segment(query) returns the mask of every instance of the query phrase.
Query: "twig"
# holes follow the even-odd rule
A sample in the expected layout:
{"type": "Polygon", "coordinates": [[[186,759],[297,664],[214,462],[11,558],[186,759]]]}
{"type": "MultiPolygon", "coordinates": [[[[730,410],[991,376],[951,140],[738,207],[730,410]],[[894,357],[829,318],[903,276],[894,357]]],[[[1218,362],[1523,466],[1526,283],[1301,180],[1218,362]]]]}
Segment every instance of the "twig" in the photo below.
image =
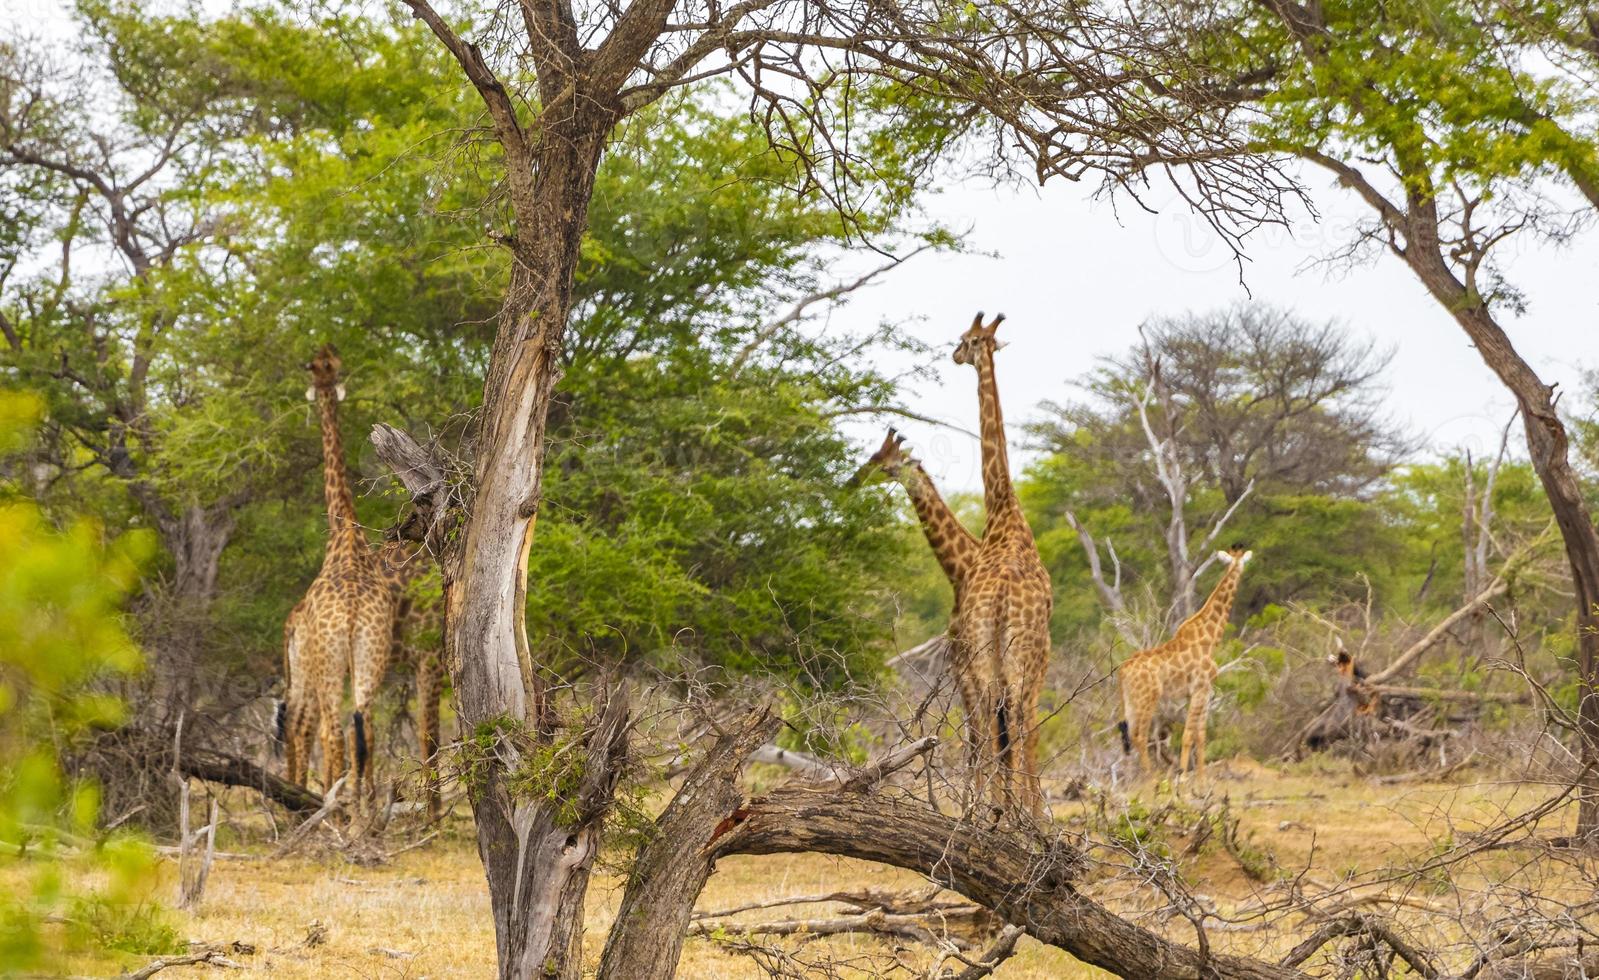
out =
{"type": "Polygon", "coordinates": [[[138,970],[120,975],[119,980],[143,980],[166,968],[189,965],[204,964],[233,969],[243,969],[242,964],[228,959],[215,949],[199,953],[182,955],[155,960],[138,970]]]}
{"type": "Polygon", "coordinates": [[[317,827],[337,808],[339,792],[347,777],[341,775],[328,790],[323,805],[311,816],[292,832],[272,854],[271,858],[275,860],[286,856],[298,847],[309,835],[317,827]]]}
{"type": "Polygon", "coordinates": [[[975,960],[969,959],[958,952],[951,952],[950,957],[967,964],[968,968],[955,976],[954,980],[978,980],[989,975],[1004,961],[1014,955],[1020,937],[1024,934],[1024,930],[1014,925],[1006,925],[996,941],[975,960]]]}

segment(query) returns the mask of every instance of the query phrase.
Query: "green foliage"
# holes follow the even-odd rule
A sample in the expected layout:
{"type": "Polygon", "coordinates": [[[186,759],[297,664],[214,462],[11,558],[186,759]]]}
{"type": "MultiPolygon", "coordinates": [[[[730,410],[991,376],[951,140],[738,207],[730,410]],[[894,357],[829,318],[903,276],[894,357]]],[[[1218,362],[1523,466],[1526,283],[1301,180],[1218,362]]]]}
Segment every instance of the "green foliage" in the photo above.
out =
{"type": "MultiPolygon", "coordinates": [[[[0,908],[0,970],[28,969],[42,964],[53,941],[42,925],[47,916],[66,916],[70,939],[98,948],[169,951],[176,939],[157,911],[141,903],[153,869],[149,848],[125,836],[92,843],[99,800],[92,786],[68,784],[59,768],[58,755],[93,729],[116,723],[122,704],[96,685],[138,669],[141,657],[121,624],[120,606],[150,545],[145,535],[128,535],[108,543],[94,526],[80,522],[64,532],[51,527],[10,478],[0,479],[0,666],[0,846],[11,886],[0,908]],[[98,872],[104,882],[86,892],[74,880],[89,871],[98,872]]],[[[38,399],[0,390],[0,454],[22,444],[21,429],[38,415],[38,399]]],[[[0,457],[0,477],[10,472],[0,457]]]]}
{"type": "MultiPolygon", "coordinates": [[[[85,53],[104,62],[103,89],[123,134],[148,137],[181,112],[195,149],[175,178],[174,205],[220,232],[182,245],[168,262],[136,278],[73,282],[54,306],[50,265],[72,212],[71,188],[47,182],[0,191],[0,204],[38,217],[14,247],[48,273],[0,292],[0,309],[19,311],[23,352],[6,356],[48,396],[41,455],[56,468],[49,507],[101,513],[110,528],[159,525],[164,548],[151,571],[172,582],[184,548],[155,517],[194,504],[233,524],[216,589],[198,623],[206,668],[268,678],[276,673],[282,619],[320,566],[323,532],[317,416],[303,400],[306,357],[324,341],[339,346],[348,378],[340,415],[358,491],[389,484],[363,436],[380,419],[459,443],[476,408],[507,256],[483,245],[483,227],[504,224],[495,157],[474,135],[481,109],[434,38],[383,16],[286,2],[252,4],[213,18],[191,8],[167,14],[117,0],[84,0],[85,53]],[[113,468],[105,440],[123,406],[139,401],[147,424],[113,468]],[[117,362],[84,386],[58,376],[58,354],[84,366],[109,342],[117,362]],[[148,379],[135,386],[119,365],[146,359],[148,379]],[[99,329],[72,312],[93,307],[99,329]]],[[[718,90],[669,100],[621,131],[599,174],[575,289],[576,310],[550,430],[547,476],[529,585],[530,632],[539,655],[562,671],[578,657],[691,657],[739,672],[768,668],[824,685],[873,667],[890,638],[900,533],[881,497],[843,491],[854,453],[835,420],[893,400],[892,380],[860,365],[867,350],[919,352],[887,326],[815,339],[798,323],[767,331],[798,299],[833,285],[832,265],[864,232],[891,249],[920,243],[898,231],[915,189],[888,176],[868,187],[847,222],[818,194],[797,192],[803,173],[745,117],[724,113],[718,90]]],[[[388,525],[400,498],[359,493],[363,523],[388,525]]],[[[919,239],[946,248],[953,240],[936,228],[919,239]]],[[[75,110],[62,105],[61,125],[77,125],[75,110]]]]}

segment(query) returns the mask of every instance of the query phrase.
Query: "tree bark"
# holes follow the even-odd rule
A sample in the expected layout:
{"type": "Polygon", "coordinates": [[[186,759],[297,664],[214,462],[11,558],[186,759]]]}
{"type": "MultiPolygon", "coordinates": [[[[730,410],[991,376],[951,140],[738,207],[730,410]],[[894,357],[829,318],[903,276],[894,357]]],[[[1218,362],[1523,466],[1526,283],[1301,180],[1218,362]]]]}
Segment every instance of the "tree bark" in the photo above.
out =
{"type": "Polygon", "coordinates": [[[243,495],[231,496],[208,506],[193,504],[174,510],[142,481],[134,487],[134,495],[157,530],[173,562],[173,577],[147,615],[148,641],[155,654],[151,658],[153,689],[145,702],[154,709],[154,722],[160,725],[170,725],[178,714],[192,705],[202,657],[204,639],[211,624],[211,606],[215,598],[221,557],[235,529],[235,512],[244,501],[243,495]]]}
{"type": "Polygon", "coordinates": [[[531,200],[518,202],[511,277],[486,380],[473,486],[458,550],[445,558],[447,660],[454,676],[458,710],[471,738],[491,739],[495,749],[484,754],[472,797],[480,855],[488,878],[502,978],[576,978],[581,972],[582,905],[605,814],[610,804],[625,742],[626,698],[615,692],[588,736],[583,784],[573,798],[555,800],[518,791],[518,773],[533,752],[547,752],[557,726],[529,651],[525,629],[525,582],[541,483],[547,409],[559,369],[573,279],[599,159],[612,124],[609,113],[568,106],[545,107],[531,200]]]}
{"type": "Polygon", "coordinates": [[[737,783],[747,756],[775,733],[781,721],[766,708],[753,712],[734,730],[719,734],[702,760],[688,774],[666,809],[655,822],[651,838],[639,849],[599,967],[600,980],[673,980],[695,903],[714,865],[708,846],[721,819],[736,811],[744,796],[737,783]]]}

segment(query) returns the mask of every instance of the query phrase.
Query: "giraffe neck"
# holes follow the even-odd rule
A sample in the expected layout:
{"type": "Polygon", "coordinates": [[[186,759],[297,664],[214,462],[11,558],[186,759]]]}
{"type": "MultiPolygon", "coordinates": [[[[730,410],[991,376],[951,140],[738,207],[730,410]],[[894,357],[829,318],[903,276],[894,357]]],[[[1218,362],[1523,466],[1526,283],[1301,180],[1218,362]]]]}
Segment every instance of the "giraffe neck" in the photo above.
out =
{"type": "Polygon", "coordinates": [[[316,396],[320,417],[323,452],[324,489],[329,531],[328,556],[348,554],[354,548],[360,533],[356,518],[353,496],[346,469],[342,439],[337,414],[338,399],[334,388],[317,385],[316,396]]]}
{"type": "Polygon", "coordinates": [[[938,492],[931,479],[919,463],[913,463],[908,469],[899,471],[897,477],[906,490],[916,512],[925,536],[947,578],[959,590],[968,571],[971,554],[976,545],[976,540],[960,522],[938,492]]]}
{"type": "Polygon", "coordinates": [[[1020,509],[1011,481],[1005,432],[994,367],[992,346],[987,346],[976,359],[979,381],[980,427],[985,506],[987,513],[984,538],[996,527],[1021,519],[1020,509]]]}
{"type": "Polygon", "coordinates": [[[1189,635],[1205,634],[1219,640],[1226,627],[1236,595],[1242,569],[1242,563],[1235,561],[1225,572],[1200,610],[1195,613],[1178,631],[1189,635]]]}

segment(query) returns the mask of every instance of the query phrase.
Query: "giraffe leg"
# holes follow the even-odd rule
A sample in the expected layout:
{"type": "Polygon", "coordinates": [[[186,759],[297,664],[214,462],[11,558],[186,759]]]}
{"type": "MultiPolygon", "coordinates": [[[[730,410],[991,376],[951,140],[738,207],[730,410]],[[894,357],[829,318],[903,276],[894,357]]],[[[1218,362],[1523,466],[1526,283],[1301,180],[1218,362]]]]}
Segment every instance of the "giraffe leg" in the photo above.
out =
{"type": "Polygon", "coordinates": [[[1183,732],[1177,770],[1179,777],[1183,776],[1188,770],[1193,741],[1194,701],[1191,696],[1183,732]]]}
{"type": "Polygon", "coordinates": [[[344,739],[340,717],[340,705],[342,690],[340,679],[336,673],[329,678],[332,682],[321,685],[317,693],[315,712],[317,730],[322,750],[323,791],[330,789],[335,781],[345,774],[344,739]]]}
{"type": "Polygon", "coordinates": [[[290,782],[302,786],[306,784],[311,752],[314,745],[319,714],[309,692],[303,692],[297,699],[285,701],[285,732],[286,776],[290,782]]]}
{"type": "Polygon", "coordinates": [[[438,747],[439,713],[442,688],[442,666],[437,651],[416,651],[417,724],[422,771],[426,794],[429,819],[437,819],[440,811],[440,792],[433,766],[438,747]]]}
{"type": "Polygon", "coordinates": [[[1134,705],[1130,724],[1131,738],[1138,753],[1142,772],[1146,775],[1152,776],[1155,771],[1149,748],[1154,711],[1154,707],[1145,703],[1138,703],[1134,705]]]}
{"type": "Polygon", "coordinates": [[[375,804],[376,788],[372,775],[375,743],[375,726],[371,710],[387,670],[393,647],[393,622],[392,608],[382,610],[368,622],[358,624],[352,642],[352,747],[355,797],[358,809],[365,810],[369,804],[375,804]]]}
{"type": "Polygon", "coordinates": [[[970,806],[975,808],[993,796],[997,774],[994,769],[996,763],[994,722],[996,714],[996,706],[991,689],[986,686],[978,686],[964,706],[966,712],[967,770],[965,777],[970,806]]]}
{"type": "Polygon", "coordinates": [[[1209,685],[1191,692],[1184,734],[1184,757],[1186,761],[1191,744],[1195,751],[1195,768],[1197,776],[1203,777],[1205,770],[1206,723],[1208,718],[1208,701],[1210,692],[1209,685]]]}
{"type": "Polygon", "coordinates": [[[1040,735],[1037,705],[1041,693],[1042,675],[1028,679],[1018,694],[1019,711],[1020,747],[1015,760],[1020,798],[1031,816],[1038,821],[1044,820],[1044,796],[1041,784],[1038,757],[1040,735]]]}

